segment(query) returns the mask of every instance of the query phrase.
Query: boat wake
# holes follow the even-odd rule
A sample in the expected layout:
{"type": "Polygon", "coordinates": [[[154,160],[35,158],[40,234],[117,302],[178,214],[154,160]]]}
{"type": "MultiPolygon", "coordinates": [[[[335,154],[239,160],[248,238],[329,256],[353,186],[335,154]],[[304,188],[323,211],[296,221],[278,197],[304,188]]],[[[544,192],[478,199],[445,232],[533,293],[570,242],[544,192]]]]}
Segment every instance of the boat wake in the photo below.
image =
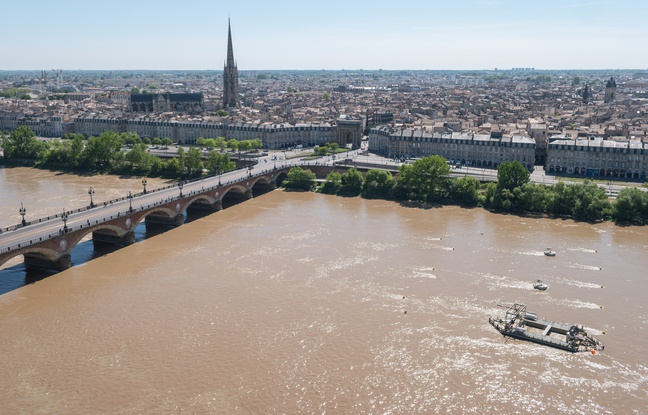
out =
{"type": "Polygon", "coordinates": [[[602,270],[602,268],[597,266],[593,266],[581,264],[573,263],[575,264],[571,264],[568,266],[569,268],[578,269],[589,270],[598,271],[602,270]]]}
{"type": "Polygon", "coordinates": [[[589,253],[596,253],[597,251],[597,250],[585,248],[579,247],[575,247],[577,248],[567,248],[567,250],[571,251],[589,253]]]}
{"type": "Polygon", "coordinates": [[[580,288],[587,288],[591,289],[602,288],[602,285],[598,284],[591,283],[574,280],[565,279],[561,279],[561,283],[562,282],[568,285],[574,286],[580,288]]]}
{"type": "Polygon", "coordinates": [[[414,274],[409,277],[412,278],[421,278],[434,279],[438,278],[434,274],[427,272],[422,272],[425,270],[420,270],[418,271],[414,271],[414,274]]]}
{"type": "Polygon", "coordinates": [[[594,309],[598,309],[603,308],[599,305],[594,303],[586,302],[579,300],[564,300],[560,302],[572,308],[579,308],[594,309]]]}

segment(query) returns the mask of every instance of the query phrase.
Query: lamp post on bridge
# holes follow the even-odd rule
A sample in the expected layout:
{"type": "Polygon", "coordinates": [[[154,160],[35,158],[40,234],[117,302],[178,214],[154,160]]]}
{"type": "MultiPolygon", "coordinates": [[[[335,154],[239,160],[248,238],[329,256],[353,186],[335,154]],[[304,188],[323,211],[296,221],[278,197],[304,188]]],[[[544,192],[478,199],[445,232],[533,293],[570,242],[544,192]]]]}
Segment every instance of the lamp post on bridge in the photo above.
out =
{"type": "Polygon", "coordinates": [[[217,171],[219,181],[218,182],[218,186],[221,186],[221,168],[220,164],[218,164],[217,171]]]}
{"type": "Polygon", "coordinates": [[[68,230],[67,223],[68,218],[68,214],[64,208],[63,213],[61,218],[64,224],[63,231],[65,234],[68,230]]]}
{"type": "Polygon", "coordinates": [[[141,183],[142,183],[143,187],[143,194],[147,194],[146,186],[147,184],[147,180],[144,178],[141,183]]]}
{"type": "Polygon", "coordinates": [[[21,202],[21,208],[19,209],[19,213],[22,217],[22,222],[21,220],[22,226],[26,226],[27,224],[25,218],[26,210],[23,205],[23,202],[21,202]]]}
{"type": "Polygon", "coordinates": [[[129,191],[127,197],[129,200],[129,212],[131,212],[133,211],[132,204],[133,195],[131,191],[129,191]]]}
{"type": "Polygon", "coordinates": [[[182,197],[183,197],[182,190],[184,185],[183,182],[180,182],[178,185],[180,192],[179,196],[182,197]]]}
{"type": "Polygon", "coordinates": [[[251,165],[249,166],[248,167],[248,177],[251,177],[252,175],[253,166],[251,165]]]}
{"type": "Polygon", "coordinates": [[[95,192],[93,188],[91,186],[88,191],[88,193],[90,197],[90,208],[96,207],[95,206],[93,202],[93,196],[95,192]]]}

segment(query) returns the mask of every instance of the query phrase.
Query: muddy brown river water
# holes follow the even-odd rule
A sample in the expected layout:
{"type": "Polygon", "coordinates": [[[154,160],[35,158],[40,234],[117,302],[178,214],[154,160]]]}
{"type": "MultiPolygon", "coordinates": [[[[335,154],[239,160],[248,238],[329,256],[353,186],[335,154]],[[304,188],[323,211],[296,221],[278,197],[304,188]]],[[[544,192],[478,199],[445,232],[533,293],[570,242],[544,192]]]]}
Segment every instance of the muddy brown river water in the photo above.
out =
{"type": "MultiPolygon", "coordinates": [[[[0,414],[180,413],[259,414],[648,414],[648,228],[493,214],[484,210],[449,207],[425,209],[403,207],[397,203],[276,190],[151,237],[140,224],[136,244],[109,253],[93,254],[91,242],[81,243],[73,255],[74,268],[48,277],[26,272],[19,259],[0,268],[0,414]],[[606,344],[603,353],[576,354],[504,338],[489,325],[487,318],[500,312],[497,304],[524,301],[529,309],[550,320],[581,324],[606,344]],[[544,293],[532,289],[532,282],[539,277],[550,285],[544,293]],[[547,246],[558,252],[554,258],[542,255],[547,246]]],[[[95,188],[95,203],[142,189],[139,178],[83,177],[15,167],[0,170],[0,228],[18,223],[20,202],[25,203],[29,219],[88,204],[87,188],[95,188]]],[[[149,179],[149,189],[163,183],[149,179]]]]}

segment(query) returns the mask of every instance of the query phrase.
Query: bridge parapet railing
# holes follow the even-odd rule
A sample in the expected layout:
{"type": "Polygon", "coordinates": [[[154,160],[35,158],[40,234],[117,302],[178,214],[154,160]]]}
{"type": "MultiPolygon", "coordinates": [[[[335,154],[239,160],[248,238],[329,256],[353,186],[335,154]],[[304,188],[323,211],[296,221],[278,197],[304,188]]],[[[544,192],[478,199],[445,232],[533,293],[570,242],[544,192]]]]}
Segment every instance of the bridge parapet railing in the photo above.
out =
{"type": "MultiPolygon", "coordinates": [[[[35,244],[49,240],[62,235],[72,233],[76,231],[110,221],[121,217],[128,216],[140,211],[175,201],[181,199],[180,195],[179,196],[171,197],[145,205],[141,205],[138,207],[134,207],[132,210],[118,211],[116,215],[112,215],[92,221],[88,221],[84,224],[80,224],[73,226],[68,226],[66,231],[62,228],[57,232],[51,233],[47,235],[32,239],[27,242],[16,244],[6,247],[0,249],[0,254],[28,247],[35,244]]],[[[49,217],[51,219],[62,216],[62,214],[49,217]]],[[[116,199],[120,201],[124,199],[116,199]]]]}
{"type": "MultiPolygon", "coordinates": [[[[87,211],[93,209],[105,207],[114,203],[127,200],[129,196],[125,196],[97,203],[93,207],[87,206],[71,210],[67,210],[63,212],[36,219],[30,221],[26,221],[24,225],[22,223],[0,229],[0,235],[4,232],[10,232],[33,224],[40,223],[60,218],[65,214],[70,215],[87,211]]],[[[192,195],[212,190],[235,183],[243,181],[250,177],[256,177],[264,175],[276,169],[270,168],[261,171],[250,176],[238,179],[232,179],[217,185],[210,186],[205,189],[191,191],[188,195],[192,195]]],[[[168,189],[178,187],[178,184],[172,184],[147,191],[146,195],[168,189]]],[[[18,245],[0,249],[0,253],[8,252],[12,250],[19,249],[31,245],[17,244],[18,245]]],[[[148,204],[148,208],[157,204],[162,204],[181,199],[180,195],[159,201],[152,205],[148,204]]],[[[217,175],[198,178],[183,182],[184,183],[195,183],[210,178],[216,178],[217,175]]],[[[275,170],[297,166],[297,163],[291,163],[275,170]]],[[[81,225],[74,228],[68,226],[68,232],[80,229],[85,225],[81,225]]],[[[45,240],[61,235],[58,232],[47,236],[45,240]]],[[[32,244],[44,241],[42,236],[37,240],[33,240],[32,244]]],[[[140,192],[134,196],[144,196],[145,192],[140,192]]],[[[110,219],[104,218],[103,221],[112,220],[113,216],[110,219]]],[[[124,214],[133,213],[126,210],[124,214]]]]}
{"type": "MultiPolygon", "coordinates": [[[[12,231],[30,225],[47,221],[62,217],[63,212],[36,219],[30,221],[26,221],[24,225],[21,223],[3,228],[0,228],[0,233],[12,231]]],[[[128,199],[128,197],[127,196],[96,203],[95,203],[93,207],[87,206],[67,211],[64,212],[69,215],[74,213],[78,213],[103,206],[104,206],[128,199]]],[[[147,194],[153,193],[172,188],[178,186],[174,184],[169,185],[149,190],[145,193],[147,194]]],[[[134,194],[134,197],[145,195],[144,191],[134,194]]]]}

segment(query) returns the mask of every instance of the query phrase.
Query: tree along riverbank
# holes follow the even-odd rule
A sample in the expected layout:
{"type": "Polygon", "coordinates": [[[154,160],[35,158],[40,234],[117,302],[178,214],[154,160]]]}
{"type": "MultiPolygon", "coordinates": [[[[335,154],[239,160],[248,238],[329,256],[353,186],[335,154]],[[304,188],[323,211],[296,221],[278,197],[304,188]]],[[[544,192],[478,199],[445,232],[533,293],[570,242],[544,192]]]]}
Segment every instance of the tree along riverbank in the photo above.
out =
{"type": "MultiPolygon", "coordinates": [[[[76,172],[86,172],[139,175],[172,179],[184,179],[197,178],[203,175],[205,168],[210,175],[227,172],[236,168],[236,164],[232,161],[227,153],[211,150],[204,161],[199,148],[193,147],[186,151],[182,148],[178,148],[178,156],[167,160],[148,153],[148,145],[158,141],[168,147],[171,143],[171,139],[142,139],[136,134],[107,131],[96,137],[88,137],[78,134],[67,135],[62,139],[55,139],[51,141],[43,141],[36,138],[32,129],[22,126],[8,134],[0,132],[1,161],[8,165],[24,166],[76,172]]],[[[246,151],[258,147],[256,140],[237,141],[232,139],[224,144],[219,140],[211,140],[222,149],[240,149],[246,151]]]]}
{"type": "Polygon", "coordinates": [[[396,176],[385,170],[369,170],[365,175],[353,168],[344,173],[332,171],[318,187],[315,182],[315,174],[309,170],[296,167],[290,170],[284,187],[305,190],[313,190],[323,193],[349,197],[358,196],[416,203],[420,205],[433,204],[453,204],[468,207],[481,207],[492,210],[522,214],[537,214],[571,218],[584,221],[596,221],[613,220],[619,224],[643,225],[648,223],[648,193],[636,188],[623,188],[615,200],[609,199],[604,189],[589,180],[575,184],[558,183],[552,186],[530,182],[530,172],[519,162],[503,162],[498,167],[498,182],[483,183],[472,177],[450,178],[450,168],[445,158],[437,155],[423,158],[409,165],[402,165],[396,176]]]}
{"type": "MultiPolygon", "coordinates": [[[[648,223],[648,193],[636,188],[624,188],[613,202],[608,198],[605,190],[591,181],[569,185],[560,183],[550,186],[530,182],[530,173],[518,162],[503,162],[498,167],[498,182],[483,183],[473,177],[449,178],[450,168],[446,159],[440,156],[430,156],[400,167],[397,176],[382,170],[370,170],[364,175],[354,168],[345,173],[331,172],[316,191],[343,196],[357,196],[415,202],[423,204],[456,204],[464,206],[477,206],[500,211],[552,215],[588,221],[613,220],[618,223],[642,225],[648,223]]],[[[107,131],[96,137],[86,137],[76,134],[61,140],[43,141],[36,139],[33,131],[27,127],[20,127],[8,134],[0,133],[2,161],[9,165],[27,166],[75,172],[92,172],[148,176],[182,180],[202,176],[205,170],[212,175],[232,170],[236,167],[227,154],[211,150],[204,162],[200,149],[193,147],[186,152],[178,147],[178,156],[167,160],[151,155],[147,150],[147,143],[134,133],[119,133],[107,131]],[[125,144],[132,148],[124,152],[125,144]]],[[[290,171],[286,187],[311,191],[315,186],[315,175],[309,170],[295,168],[290,171]]],[[[251,149],[258,145],[255,139],[242,142],[215,140],[221,147],[251,149]]]]}

